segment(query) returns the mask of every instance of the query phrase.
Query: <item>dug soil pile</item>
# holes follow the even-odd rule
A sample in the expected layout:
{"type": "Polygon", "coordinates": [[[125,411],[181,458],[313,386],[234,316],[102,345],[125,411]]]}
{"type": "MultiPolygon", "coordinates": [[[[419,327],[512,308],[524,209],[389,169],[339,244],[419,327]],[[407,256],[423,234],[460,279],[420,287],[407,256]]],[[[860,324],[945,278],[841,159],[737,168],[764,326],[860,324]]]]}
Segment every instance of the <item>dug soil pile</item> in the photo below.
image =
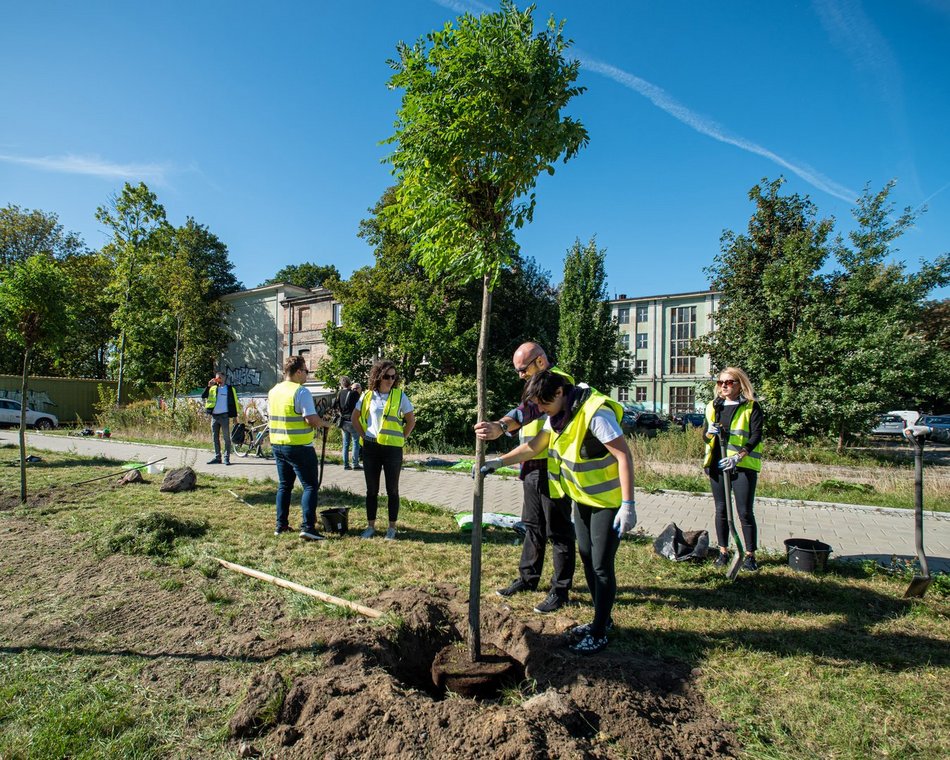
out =
{"type": "MultiPolygon", "coordinates": [[[[495,701],[476,701],[438,692],[429,675],[434,657],[444,646],[463,639],[467,623],[467,592],[450,586],[396,590],[362,601],[389,614],[379,621],[351,618],[300,619],[288,615],[283,591],[232,599],[227,616],[220,614],[200,591],[205,580],[195,571],[160,565],[142,557],[96,554],[78,537],[9,515],[0,527],[0,562],[7,577],[17,577],[16,595],[0,596],[0,635],[8,652],[57,651],[116,658],[139,657],[145,662],[139,686],[157,699],[168,693],[183,694],[230,718],[227,741],[237,755],[288,758],[734,758],[739,750],[731,733],[696,693],[687,667],[609,650],[589,658],[570,653],[563,633],[573,620],[568,617],[519,619],[501,603],[483,602],[482,638],[516,659],[523,679],[495,701]],[[316,653],[318,666],[302,670],[294,652],[316,653]]],[[[571,609],[571,615],[587,615],[587,606],[571,609]]]]}

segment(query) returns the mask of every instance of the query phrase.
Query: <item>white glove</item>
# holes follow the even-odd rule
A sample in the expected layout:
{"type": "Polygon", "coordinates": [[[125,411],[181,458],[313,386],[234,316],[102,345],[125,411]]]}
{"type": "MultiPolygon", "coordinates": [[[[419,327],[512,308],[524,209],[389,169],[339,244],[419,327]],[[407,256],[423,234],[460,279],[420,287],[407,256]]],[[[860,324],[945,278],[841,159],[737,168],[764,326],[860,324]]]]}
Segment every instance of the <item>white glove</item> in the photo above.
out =
{"type": "Polygon", "coordinates": [[[707,435],[714,436],[719,436],[720,432],[720,425],[714,422],[708,424],[707,435]]]}
{"type": "Polygon", "coordinates": [[[930,435],[933,429],[925,425],[914,425],[906,427],[903,431],[903,435],[908,438],[930,435]]]}
{"type": "MultiPolygon", "coordinates": [[[[503,461],[499,458],[487,459],[484,465],[480,468],[479,472],[484,476],[492,473],[503,466],[503,461]]],[[[473,480],[476,476],[476,466],[473,464],[472,471],[473,480]]]]}
{"type": "Polygon", "coordinates": [[[616,514],[613,524],[614,528],[621,537],[626,533],[634,529],[637,523],[637,519],[634,501],[627,501],[625,500],[616,514]]]}
{"type": "Polygon", "coordinates": [[[734,472],[739,460],[739,455],[732,455],[732,456],[721,459],[718,464],[719,469],[724,472],[734,472]]]}

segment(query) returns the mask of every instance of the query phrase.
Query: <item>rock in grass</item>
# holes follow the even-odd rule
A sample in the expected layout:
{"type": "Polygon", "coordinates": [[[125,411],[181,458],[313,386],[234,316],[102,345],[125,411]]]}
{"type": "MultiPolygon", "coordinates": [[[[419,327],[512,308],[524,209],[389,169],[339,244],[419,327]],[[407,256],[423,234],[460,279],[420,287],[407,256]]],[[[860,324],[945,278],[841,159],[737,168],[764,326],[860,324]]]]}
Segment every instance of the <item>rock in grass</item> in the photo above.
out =
{"type": "Polygon", "coordinates": [[[195,471],[189,467],[184,467],[170,470],[166,475],[160,488],[161,492],[177,492],[190,491],[196,489],[197,477],[195,471]]]}
{"type": "Polygon", "coordinates": [[[119,479],[118,484],[121,485],[125,485],[135,483],[146,483],[139,469],[134,469],[127,472],[119,479]]]}

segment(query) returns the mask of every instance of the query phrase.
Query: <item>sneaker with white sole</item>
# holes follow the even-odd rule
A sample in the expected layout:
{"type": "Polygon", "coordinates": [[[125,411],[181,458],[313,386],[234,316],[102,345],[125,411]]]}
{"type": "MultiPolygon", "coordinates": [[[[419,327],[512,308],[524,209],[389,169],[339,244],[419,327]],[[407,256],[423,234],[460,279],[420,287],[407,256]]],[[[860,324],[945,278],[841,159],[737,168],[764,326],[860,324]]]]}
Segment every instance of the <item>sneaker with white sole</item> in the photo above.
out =
{"type": "MultiPolygon", "coordinates": [[[[569,630],[568,635],[571,641],[576,643],[582,640],[590,634],[592,623],[588,623],[573,627],[569,630]]],[[[613,629],[614,625],[612,618],[609,618],[605,629],[605,633],[609,633],[613,629]]]]}
{"type": "Polygon", "coordinates": [[[598,653],[604,650],[608,644],[608,640],[606,636],[595,638],[588,634],[578,642],[569,645],[569,649],[576,654],[580,654],[589,655],[598,653]]]}
{"type": "Polygon", "coordinates": [[[536,590],[536,586],[530,584],[519,577],[515,580],[506,588],[497,590],[496,594],[502,597],[508,598],[518,593],[536,590]]]}
{"type": "Polygon", "coordinates": [[[274,535],[278,536],[285,533],[293,532],[295,530],[291,526],[287,525],[282,525],[284,526],[279,526],[275,528],[274,535]]]}
{"type": "Polygon", "coordinates": [[[375,528],[371,527],[368,527],[361,533],[360,538],[365,539],[369,539],[375,536],[375,528]]]}
{"type": "Polygon", "coordinates": [[[309,541],[319,541],[326,540],[326,537],[315,530],[304,529],[300,531],[299,536],[302,539],[309,541]]]}
{"type": "Polygon", "coordinates": [[[567,602],[567,598],[566,594],[562,594],[552,590],[548,594],[543,601],[534,607],[534,611],[542,614],[554,612],[562,608],[567,602]]]}

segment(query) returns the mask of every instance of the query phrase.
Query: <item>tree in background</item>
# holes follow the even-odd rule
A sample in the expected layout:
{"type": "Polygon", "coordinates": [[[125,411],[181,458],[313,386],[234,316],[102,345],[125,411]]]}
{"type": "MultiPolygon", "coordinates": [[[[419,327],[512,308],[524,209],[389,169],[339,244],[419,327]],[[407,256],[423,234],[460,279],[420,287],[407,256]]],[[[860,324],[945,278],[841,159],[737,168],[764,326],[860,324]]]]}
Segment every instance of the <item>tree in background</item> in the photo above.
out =
{"type": "Polygon", "coordinates": [[[72,329],[65,335],[59,351],[52,354],[40,352],[49,369],[41,370],[39,364],[34,360],[35,375],[41,372],[69,377],[108,378],[109,352],[115,344],[117,334],[111,318],[117,305],[110,288],[114,270],[113,264],[108,257],[98,252],[90,252],[66,257],[61,263],[72,284],[70,307],[73,313],[72,329]]]}
{"type": "Polygon", "coordinates": [[[853,212],[859,227],[849,235],[850,249],[839,236],[833,246],[828,241],[834,221],[816,219],[816,208],[806,197],[779,195],[782,179],[769,183],[765,180],[749,192],[756,207],[746,235],[724,233],[721,253],[709,269],[713,288],[723,291],[715,331],[697,342],[697,350],[711,353],[713,367],[740,365],[750,374],[765,403],[769,433],[799,438],[814,435],[837,438],[839,449],[851,435],[866,430],[875,415],[906,399],[909,389],[932,387],[932,373],[928,368],[928,348],[918,329],[925,296],[935,287],[947,281],[950,270],[945,256],[914,274],[907,274],[903,265],[887,263],[895,251],[893,244],[914,220],[909,208],[892,222],[888,198],[893,182],[874,195],[867,189],[853,212]],[[821,274],[832,252],[841,268],[829,274],[821,274]]]}
{"type": "Polygon", "coordinates": [[[591,238],[585,248],[578,238],[568,251],[564,265],[564,277],[559,296],[560,316],[557,355],[558,364],[576,378],[606,393],[613,387],[628,387],[634,375],[629,367],[629,354],[621,345],[618,325],[612,317],[607,293],[605,264],[606,250],[597,248],[595,238],[591,238]]]}
{"type": "Polygon", "coordinates": [[[288,265],[282,268],[272,277],[261,283],[262,286],[280,283],[286,283],[309,289],[314,289],[322,287],[327,287],[329,283],[340,279],[340,274],[335,265],[319,265],[308,262],[300,264],[288,265]]]}
{"type": "MultiPolygon", "coordinates": [[[[96,218],[111,230],[114,239],[102,250],[113,262],[116,271],[110,289],[117,305],[112,319],[119,332],[117,400],[122,403],[127,343],[130,332],[135,337],[135,345],[150,349],[152,324],[155,316],[155,294],[162,290],[155,290],[155,281],[149,286],[149,274],[153,275],[158,254],[158,234],[167,225],[165,209],[144,183],[134,187],[126,182],[121,193],[112,196],[107,204],[96,209],[96,218]]],[[[139,381],[143,380],[142,373],[138,372],[139,381]]]]}
{"type": "MultiPolygon", "coordinates": [[[[513,231],[532,219],[535,201],[532,191],[540,172],[554,173],[553,161],[572,158],[587,141],[587,133],[581,124],[560,112],[582,89],[575,86],[579,64],[564,57],[568,42],[552,18],[544,32],[534,35],[533,7],[522,13],[511,2],[502,2],[501,11],[476,17],[468,14],[412,45],[400,44],[389,87],[404,90],[394,135],[387,141],[396,147],[390,158],[398,180],[394,202],[386,210],[394,230],[412,240],[413,254],[432,281],[481,282],[483,295],[476,365],[479,418],[484,420],[487,408],[487,373],[492,289],[517,252],[513,231]]],[[[475,480],[469,634],[470,654],[475,661],[480,657],[479,607],[481,519],[483,478],[475,480]]],[[[477,443],[476,467],[484,462],[484,443],[477,443]]]]}
{"type": "Polygon", "coordinates": [[[51,256],[33,255],[19,261],[0,271],[0,324],[7,339],[22,349],[21,412],[19,436],[21,489],[20,494],[21,503],[25,503],[27,498],[26,469],[26,444],[25,437],[31,355],[40,345],[51,351],[68,331],[71,317],[69,306],[70,282],[62,267],[51,256]]]}

